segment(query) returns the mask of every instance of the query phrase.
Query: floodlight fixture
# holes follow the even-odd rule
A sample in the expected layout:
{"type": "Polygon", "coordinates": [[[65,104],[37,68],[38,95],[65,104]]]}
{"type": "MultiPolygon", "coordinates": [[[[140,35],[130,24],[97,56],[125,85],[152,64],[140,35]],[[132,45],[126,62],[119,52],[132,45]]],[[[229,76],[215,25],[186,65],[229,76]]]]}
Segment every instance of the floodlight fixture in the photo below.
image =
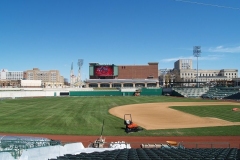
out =
{"type": "Polygon", "coordinates": [[[81,84],[81,70],[84,60],[82,59],[78,59],[78,60],[77,64],[79,68],[78,71],[78,76],[77,80],[80,86],[81,84]]]}
{"type": "Polygon", "coordinates": [[[199,87],[198,76],[199,78],[198,73],[198,57],[202,56],[201,55],[201,46],[194,46],[193,49],[193,56],[196,57],[197,57],[197,87],[199,87]]]}
{"type": "Polygon", "coordinates": [[[83,64],[83,59],[78,59],[78,61],[77,65],[79,66],[79,70],[80,70],[83,64]]]}

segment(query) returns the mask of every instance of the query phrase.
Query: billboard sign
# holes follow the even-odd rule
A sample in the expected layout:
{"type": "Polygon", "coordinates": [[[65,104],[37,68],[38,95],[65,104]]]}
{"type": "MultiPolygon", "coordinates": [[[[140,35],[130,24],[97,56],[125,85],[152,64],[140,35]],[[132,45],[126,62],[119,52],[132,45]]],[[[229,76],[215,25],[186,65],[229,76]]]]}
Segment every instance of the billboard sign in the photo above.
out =
{"type": "Polygon", "coordinates": [[[113,76],[113,66],[111,66],[107,65],[109,66],[103,65],[99,66],[95,66],[94,69],[94,75],[97,76],[113,76]]]}

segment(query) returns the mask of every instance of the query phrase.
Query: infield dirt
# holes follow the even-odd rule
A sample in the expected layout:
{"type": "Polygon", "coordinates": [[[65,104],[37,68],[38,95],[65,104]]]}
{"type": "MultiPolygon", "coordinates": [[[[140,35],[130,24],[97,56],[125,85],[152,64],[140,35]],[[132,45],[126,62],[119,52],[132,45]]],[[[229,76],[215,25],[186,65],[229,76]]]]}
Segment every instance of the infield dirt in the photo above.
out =
{"type": "Polygon", "coordinates": [[[115,107],[110,109],[109,113],[123,119],[124,114],[131,114],[133,122],[146,129],[146,130],[159,129],[168,129],[187,128],[208,127],[219,126],[240,125],[240,122],[231,122],[224,120],[211,117],[201,117],[190,114],[169,108],[171,106],[193,106],[216,105],[235,105],[233,106],[239,105],[239,103],[227,102],[210,102],[212,103],[206,102],[163,102],[161,103],[149,103],[141,104],[127,105],[115,107]]]}

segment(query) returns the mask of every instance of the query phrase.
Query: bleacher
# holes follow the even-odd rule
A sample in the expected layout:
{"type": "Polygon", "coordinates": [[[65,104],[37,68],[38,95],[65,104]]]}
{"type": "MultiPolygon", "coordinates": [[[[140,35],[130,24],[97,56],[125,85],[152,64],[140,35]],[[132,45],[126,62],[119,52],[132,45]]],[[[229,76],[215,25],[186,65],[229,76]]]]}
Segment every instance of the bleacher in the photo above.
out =
{"type": "Polygon", "coordinates": [[[65,154],[64,156],[60,156],[56,158],[52,158],[48,160],[70,160],[76,159],[86,160],[84,159],[93,160],[115,160],[119,159],[144,160],[144,159],[151,160],[239,160],[240,158],[240,149],[234,148],[198,148],[184,149],[180,149],[154,148],[139,148],[135,149],[118,149],[110,151],[97,152],[87,153],[82,153],[73,155],[71,154],[65,154]]]}
{"type": "Polygon", "coordinates": [[[208,92],[209,88],[207,87],[202,87],[200,88],[173,88],[174,91],[185,97],[193,98],[197,98],[200,97],[207,92],[208,92]]]}
{"type": "Polygon", "coordinates": [[[223,99],[223,98],[231,96],[235,94],[239,93],[239,88],[229,87],[210,87],[208,91],[204,96],[204,97],[214,99],[223,99]]]}

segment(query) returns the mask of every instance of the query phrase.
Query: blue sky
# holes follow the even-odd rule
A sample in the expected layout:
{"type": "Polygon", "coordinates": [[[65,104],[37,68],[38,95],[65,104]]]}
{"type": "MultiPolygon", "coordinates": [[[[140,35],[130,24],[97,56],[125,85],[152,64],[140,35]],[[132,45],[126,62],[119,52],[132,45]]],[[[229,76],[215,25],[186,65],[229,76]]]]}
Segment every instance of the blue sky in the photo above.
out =
{"type": "Polygon", "coordinates": [[[199,69],[240,69],[240,0],[20,0],[0,0],[0,69],[7,69],[10,71],[23,71],[37,67],[41,70],[57,69],[64,77],[69,79],[70,74],[71,64],[73,62],[74,73],[77,74],[78,69],[77,64],[78,59],[84,59],[84,63],[82,67],[82,80],[89,77],[88,68],[90,62],[96,62],[104,64],[117,64],[115,65],[130,64],[143,65],[149,62],[159,62],[159,69],[168,68],[173,68],[175,60],[188,58],[193,59],[193,67],[196,68],[196,58],[193,57],[193,46],[201,46],[202,53],[199,59],[199,69]]]}

